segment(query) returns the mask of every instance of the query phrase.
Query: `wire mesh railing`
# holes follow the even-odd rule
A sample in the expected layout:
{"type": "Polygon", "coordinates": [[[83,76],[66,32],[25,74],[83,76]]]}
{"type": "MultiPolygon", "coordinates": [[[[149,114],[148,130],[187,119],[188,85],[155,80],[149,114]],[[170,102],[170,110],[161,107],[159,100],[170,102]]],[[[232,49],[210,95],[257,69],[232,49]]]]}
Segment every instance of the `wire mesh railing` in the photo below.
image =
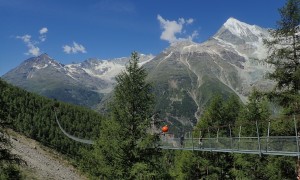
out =
{"type": "MultiPolygon", "coordinates": [[[[187,136],[179,138],[174,138],[173,134],[161,134],[160,148],[165,149],[172,149],[195,150],[201,151],[222,152],[243,153],[252,154],[256,154],[263,155],[261,154],[273,155],[296,156],[300,159],[300,155],[299,151],[300,147],[300,132],[298,132],[297,123],[295,116],[294,117],[294,132],[295,136],[270,136],[270,129],[271,121],[268,122],[267,136],[261,136],[259,132],[258,121],[255,122],[257,136],[253,137],[247,137],[241,136],[241,132],[242,126],[239,126],[238,137],[233,136],[232,129],[229,123],[227,131],[220,131],[220,128],[223,128],[227,126],[217,127],[213,129],[216,130],[216,137],[211,137],[212,134],[209,128],[207,130],[207,137],[203,137],[203,134],[199,133],[199,138],[193,138],[193,132],[189,132],[187,136]],[[230,137],[220,137],[219,134],[226,134],[230,137]]],[[[55,111],[54,110],[56,121],[61,131],[68,137],[76,141],[87,144],[94,144],[94,141],[80,138],[71,135],[64,130],[61,126],[59,122],[55,111]]]]}
{"type": "Polygon", "coordinates": [[[295,156],[299,156],[297,145],[297,138],[300,138],[296,136],[280,136],[258,137],[236,137],[228,138],[230,137],[207,138],[183,138],[185,139],[177,138],[173,138],[162,136],[161,139],[161,148],[166,149],[176,149],[204,151],[227,152],[240,153],[257,154],[280,155],[295,156]]]}

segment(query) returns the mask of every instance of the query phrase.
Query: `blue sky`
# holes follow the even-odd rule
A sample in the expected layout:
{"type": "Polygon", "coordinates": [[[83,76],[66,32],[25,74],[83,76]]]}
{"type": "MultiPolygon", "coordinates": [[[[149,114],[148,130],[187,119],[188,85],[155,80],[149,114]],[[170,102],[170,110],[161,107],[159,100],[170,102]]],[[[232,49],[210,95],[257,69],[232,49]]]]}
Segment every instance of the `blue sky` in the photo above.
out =
{"type": "Polygon", "coordinates": [[[228,18],[233,17],[243,22],[267,28],[276,28],[276,22],[280,17],[277,9],[285,4],[286,0],[150,0],[53,0],[0,0],[0,76],[17,66],[25,60],[41,53],[47,53],[51,57],[64,64],[75,62],[81,62],[88,58],[94,57],[104,59],[129,56],[133,50],[146,54],[156,55],[166,48],[173,42],[179,39],[191,39],[195,42],[203,42],[216,33],[217,31],[228,18]]]}

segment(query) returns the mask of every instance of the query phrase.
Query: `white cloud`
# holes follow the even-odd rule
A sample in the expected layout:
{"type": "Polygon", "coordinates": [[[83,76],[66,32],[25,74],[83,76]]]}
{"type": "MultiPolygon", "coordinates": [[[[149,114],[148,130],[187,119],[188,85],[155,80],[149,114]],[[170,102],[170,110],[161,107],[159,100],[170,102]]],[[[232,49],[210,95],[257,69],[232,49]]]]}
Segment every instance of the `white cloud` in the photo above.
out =
{"type": "Polygon", "coordinates": [[[46,39],[46,33],[48,32],[48,28],[44,27],[43,28],[39,30],[39,34],[40,34],[39,38],[41,42],[44,42],[46,39]]]}
{"type": "Polygon", "coordinates": [[[46,36],[44,35],[40,35],[42,36],[39,36],[40,41],[42,42],[46,41],[46,36]]]}
{"type": "Polygon", "coordinates": [[[39,37],[40,41],[34,41],[32,40],[32,36],[27,34],[22,36],[16,36],[17,39],[21,39],[26,45],[28,49],[28,51],[24,54],[28,55],[37,56],[42,52],[40,52],[40,48],[36,45],[38,44],[45,41],[46,39],[46,33],[48,32],[48,28],[44,27],[39,30],[40,37],[39,35],[39,37]]]}
{"type": "Polygon", "coordinates": [[[198,37],[199,34],[198,31],[194,30],[192,34],[187,38],[190,40],[192,40],[198,37]]]}
{"type": "Polygon", "coordinates": [[[29,44],[28,47],[29,48],[27,53],[24,54],[29,55],[38,56],[40,54],[40,50],[39,47],[37,47],[31,44],[29,44]]]}
{"type": "Polygon", "coordinates": [[[186,20],[183,18],[179,18],[178,21],[171,21],[163,18],[162,16],[158,15],[157,14],[157,18],[160,23],[160,25],[163,30],[162,35],[161,33],[160,39],[168,41],[169,43],[173,43],[180,40],[191,40],[196,37],[197,37],[198,33],[197,31],[194,31],[192,35],[190,35],[186,38],[180,38],[176,37],[176,35],[181,34],[186,31],[183,30],[184,25],[188,25],[193,23],[194,21],[195,20],[191,18],[187,20],[186,20]]]}
{"type": "Polygon", "coordinates": [[[17,39],[21,39],[26,45],[28,48],[28,52],[24,53],[27,55],[29,55],[38,56],[40,54],[40,50],[39,47],[36,46],[34,42],[32,42],[31,37],[31,35],[25,34],[27,35],[20,36],[16,36],[17,39]]]}
{"type": "Polygon", "coordinates": [[[44,28],[40,29],[39,33],[42,35],[43,34],[44,34],[48,32],[48,29],[46,27],[42,27],[44,28]]]}
{"type": "Polygon", "coordinates": [[[191,18],[187,20],[186,23],[188,24],[192,24],[194,21],[195,20],[191,18]]]}
{"type": "Polygon", "coordinates": [[[66,46],[63,46],[63,51],[68,54],[70,54],[72,50],[72,47],[68,45],[64,45],[66,46]]]}
{"type": "Polygon", "coordinates": [[[20,36],[16,36],[17,39],[19,39],[23,40],[24,43],[27,43],[31,41],[31,36],[27,34],[26,35],[20,36]]]}
{"type": "Polygon", "coordinates": [[[172,43],[178,40],[177,39],[175,35],[175,34],[180,33],[181,33],[183,24],[184,19],[179,19],[178,22],[174,21],[171,21],[163,19],[159,14],[157,17],[157,18],[159,21],[161,26],[164,30],[161,35],[160,38],[163,40],[170,41],[168,42],[172,43]]]}
{"type": "Polygon", "coordinates": [[[68,54],[75,54],[79,52],[82,53],[86,53],[85,47],[82,45],[75,42],[73,42],[73,46],[71,45],[72,46],[68,45],[65,45],[62,47],[64,52],[68,54]]]}

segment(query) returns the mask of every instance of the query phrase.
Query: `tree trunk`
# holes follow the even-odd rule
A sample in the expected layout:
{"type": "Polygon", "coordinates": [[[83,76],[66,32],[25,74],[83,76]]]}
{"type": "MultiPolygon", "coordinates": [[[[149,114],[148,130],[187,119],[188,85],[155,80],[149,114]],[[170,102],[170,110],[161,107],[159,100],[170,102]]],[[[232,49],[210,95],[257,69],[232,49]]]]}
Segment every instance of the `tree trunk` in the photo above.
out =
{"type": "Polygon", "coordinates": [[[298,159],[297,162],[297,180],[300,180],[300,159],[298,159]]]}

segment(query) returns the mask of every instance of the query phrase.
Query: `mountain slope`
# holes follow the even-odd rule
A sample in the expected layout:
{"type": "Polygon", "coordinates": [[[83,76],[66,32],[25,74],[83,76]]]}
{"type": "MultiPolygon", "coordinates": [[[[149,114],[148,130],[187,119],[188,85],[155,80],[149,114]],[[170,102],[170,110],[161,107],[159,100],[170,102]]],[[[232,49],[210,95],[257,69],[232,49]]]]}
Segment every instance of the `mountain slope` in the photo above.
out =
{"type": "MultiPolygon", "coordinates": [[[[2,78],[8,82],[25,89],[48,97],[71,103],[95,108],[101,101],[104,95],[111,92],[115,82],[114,77],[123,70],[124,70],[125,66],[129,59],[128,57],[109,60],[89,59],[81,63],[75,64],[64,65],[51,58],[46,54],[41,55],[27,60],[14,69],[5,74],[2,78]]],[[[141,55],[141,65],[151,60],[154,57],[150,55],[141,55]]]]}
{"type": "Polygon", "coordinates": [[[157,109],[160,109],[164,115],[173,122],[177,121],[184,124],[194,124],[213,95],[218,93],[227,98],[231,93],[238,96],[245,103],[251,90],[255,87],[262,90],[266,90],[274,85],[271,81],[264,79],[264,73],[273,70],[263,62],[263,58],[266,57],[266,50],[263,44],[263,38],[269,38],[268,30],[255,26],[249,25],[230,17],[224,24],[216,34],[206,42],[200,44],[188,41],[174,43],[145,66],[148,70],[149,74],[149,80],[155,82],[155,92],[157,96],[157,109]]]}
{"type": "Polygon", "coordinates": [[[21,166],[22,171],[25,176],[25,179],[84,179],[88,179],[79,173],[71,164],[71,163],[66,160],[67,158],[63,155],[54,150],[42,145],[38,142],[22,135],[16,132],[10,130],[9,131],[13,148],[12,152],[20,156],[27,164],[21,166]]]}

